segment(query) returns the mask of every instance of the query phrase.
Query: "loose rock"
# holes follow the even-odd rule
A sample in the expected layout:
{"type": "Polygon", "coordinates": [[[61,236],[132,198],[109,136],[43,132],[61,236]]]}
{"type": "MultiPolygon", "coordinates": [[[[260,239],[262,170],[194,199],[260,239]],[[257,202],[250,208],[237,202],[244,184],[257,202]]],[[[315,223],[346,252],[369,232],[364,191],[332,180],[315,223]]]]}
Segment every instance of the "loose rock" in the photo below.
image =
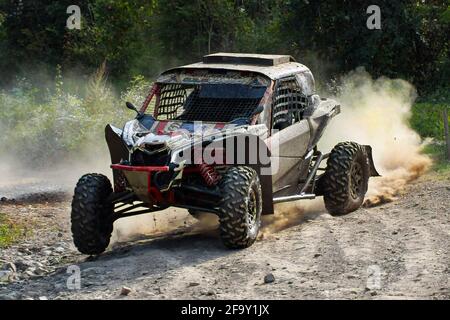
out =
{"type": "Polygon", "coordinates": [[[5,294],[1,294],[0,296],[0,300],[17,300],[19,297],[17,293],[13,292],[11,293],[5,294]]]}
{"type": "Polygon", "coordinates": [[[5,263],[2,267],[2,270],[7,271],[17,272],[17,269],[15,264],[10,262],[5,263]]]}
{"type": "Polygon", "coordinates": [[[22,272],[26,270],[27,268],[31,266],[31,264],[30,262],[25,260],[20,259],[16,261],[15,260],[15,264],[17,271],[22,272]]]}
{"type": "Polygon", "coordinates": [[[129,288],[125,286],[123,287],[122,287],[120,295],[124,296],[128,296],[131,292],[132,291],[131,288],[129,288]]]}
{"type": "Polygon", "coordinates": [[[194,282],[192,282],[188,284],[188,287],[193,287],[198,286],[201,284],[194,282]]]}
{"type": "Polygon", "coordinates": [[[65,248],[61,247],[56,247],[54,251],[58,253],[63,253],[67,250],[65,248]]]}
{"type": "Polygon", "coordinates": [[[0,272],[0,283],[3,282],[9,282],[13,280],[14,276],[14,272],[10,270],[3,270],[1,271],[0,272]]]}
{"type": "Polygon", "coordinates": [[[275,278],[273,274],[270,273],[268,274],[264,277],[264,283],[266,284],[273,283],[275,280],[275,278]]]}

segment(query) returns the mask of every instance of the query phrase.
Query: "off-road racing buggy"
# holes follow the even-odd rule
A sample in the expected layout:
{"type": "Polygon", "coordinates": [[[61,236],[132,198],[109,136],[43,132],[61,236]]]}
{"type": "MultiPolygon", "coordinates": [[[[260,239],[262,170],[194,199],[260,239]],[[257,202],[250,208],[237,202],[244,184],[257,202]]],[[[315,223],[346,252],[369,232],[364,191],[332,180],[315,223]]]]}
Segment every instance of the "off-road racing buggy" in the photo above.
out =
{"type": "Polygon", "coordinates": [[[338,143],[329,154],[322,154],[316,146],[330,120],[340,112],[340,106],[333,100],[320,98],[315,92],[314,78],[309,69],[289,56],[217,53],[205,56],[202,62],[167,70],[159,76],[139,111],[129,102],[127,107],[137,112],[137,117],[122,128],[107,125],[105,133],[111,156],[114,187],[106,176],[98,174],[87,174],[80,178],[73,197],[71,218],[74,243],[80,252],[91,255],[103,252],[109,243],[114,221],[121,218],[162,210],[172,206],[188,209],[193,216],[206,211],[219,216],[221,241],[229,248],[245,248],[251,246],[257,237],[261,222],[261,215],[274,214],[274,204],[323,196],[327,210],[333,215],[343,215],[360,208],[367,190],[369,177],[378,175],[373,163],[371,147],[351,142],[338,143]],[[327,158],[326,167],[320,166],[327,158]]]}

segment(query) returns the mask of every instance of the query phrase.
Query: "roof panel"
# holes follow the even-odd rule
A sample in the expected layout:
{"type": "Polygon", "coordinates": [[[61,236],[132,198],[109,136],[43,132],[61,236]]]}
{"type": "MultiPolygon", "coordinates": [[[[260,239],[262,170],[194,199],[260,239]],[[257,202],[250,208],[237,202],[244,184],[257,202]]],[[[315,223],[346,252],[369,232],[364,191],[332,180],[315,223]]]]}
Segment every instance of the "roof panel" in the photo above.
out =
{"type": "Polygon", "coordinates": [[[175,72],[183,70],[192,69],[204,69],[223,70],[244,71],[257,73],[267,77],[273,80],[277,80],[281,78],[295,74],[302,73],[310,73],[310,70],[305,66],[299,63],[291,62],[280,64],[276,66],[262,66],[248,65],[225,63],[206,63],[200,62],[193,64],[182,66],[165,71],[162,75],[164,75],[175,72]]]}
{"type": "Polygon", "coordinates": [[[252,54],[230,53],[215,53],[203,57],[203,64],[233,64],[246,65],[269,66],[276,66],[282,64],[291,62],[295,62],[294,58],[288,55],[272,55],[252,54]]]}

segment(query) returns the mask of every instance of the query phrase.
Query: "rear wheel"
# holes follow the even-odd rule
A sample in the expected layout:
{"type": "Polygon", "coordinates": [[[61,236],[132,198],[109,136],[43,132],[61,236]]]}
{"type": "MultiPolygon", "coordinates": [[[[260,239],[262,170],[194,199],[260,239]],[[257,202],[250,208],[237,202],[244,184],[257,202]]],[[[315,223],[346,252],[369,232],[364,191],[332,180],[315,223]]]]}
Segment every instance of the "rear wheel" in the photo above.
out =
{"type": "Polygon", "coordinates": [[[231,167],[223,176],[220,185],[223,196],[219,208],[220,233],[223,242],[226,247],[234,249],[246,248],[252,245],[256,240],[261,224],[262,200],[262,196],[260,183],[258,175],[254,170],[248,167],[231,167]]]}
{"type": "Polygon", "coordinates": [[[113,191],[109,179],[103,175],[97,174],[87,174],[80,178],[76,186],[72,203],[71,221],[72,225],[71,227],[74,243],[77,248],[81,253],[92,255],[103,253],[108,246],[113,228],[113,222],[112,218],[113,212],[113,205],[106,201],[113,191]]]}
{"type": "Polygon", "coordinates": [[[321,187],[323,191],[325,205],[329,213],[336,216],[347,214],[356,210],[361,206],[368,188],[369,170],[369,166],[367,154],[362,146],[353,142],[345,142],[337,144],[332,151],[328,160],[325,174],[321,182],[321,187]]]}

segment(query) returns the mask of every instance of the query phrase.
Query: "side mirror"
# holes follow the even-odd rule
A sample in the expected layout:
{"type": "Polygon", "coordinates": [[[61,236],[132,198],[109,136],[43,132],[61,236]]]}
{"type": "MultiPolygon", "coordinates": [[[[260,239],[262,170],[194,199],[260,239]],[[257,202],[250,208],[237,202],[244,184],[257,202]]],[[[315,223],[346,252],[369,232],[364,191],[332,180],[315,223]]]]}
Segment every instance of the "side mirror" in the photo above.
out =
{"type": "Polygon", "coordinates": [[[130,102],[126,102],[126,106],[127,108],[136,112],[139,113],[136,107],[130,102]]]}
{"type": "Polygon", "coordinates": [[[130,102],[126,102],[126,107],[131,110],[135,111],[137,114],[136,118],[138,119],[142,117],[144,115],[130,102]]]}

